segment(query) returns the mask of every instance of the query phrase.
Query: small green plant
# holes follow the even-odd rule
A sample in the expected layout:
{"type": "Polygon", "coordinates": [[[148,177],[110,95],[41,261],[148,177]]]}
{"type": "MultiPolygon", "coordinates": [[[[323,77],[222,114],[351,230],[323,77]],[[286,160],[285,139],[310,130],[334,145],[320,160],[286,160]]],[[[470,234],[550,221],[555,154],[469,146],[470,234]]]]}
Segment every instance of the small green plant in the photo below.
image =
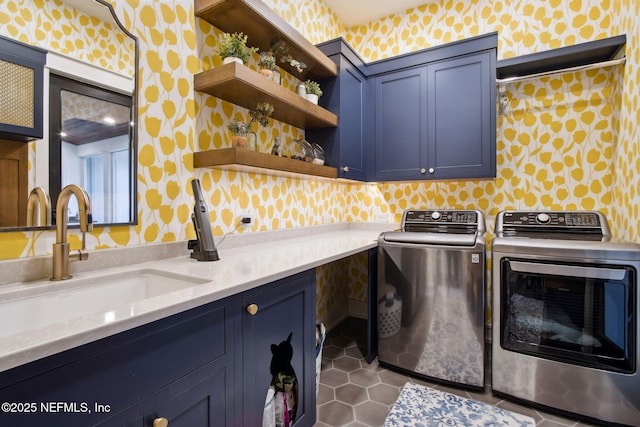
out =
{"type": "Polygon", "coordinates": [[[258,52],[257,48],[248,47],[247,44],[248,37],[242,33],[235,33],[231,34],[227,33],[223,33],[218,38],[218,48],[217,52],[223,59],[229,57],[236,57],[241,59],[244,63],[252,54],[258,52]]]}
{"type": "Polygon", "coordinates": [[[228,123],[227,128],[235,135],[246,135],[250,130],[250,123],[249,123],[235,119],[233,119],[228,123]]]}
{"type": "Polygon", "coordinates": [[[271,50],[274,57],[279,56],[282,63],[288,63],[300,73],[307,67],[306,64],[295,59],[289,54],[289,48],[284,41],[280,41],[279,37],[275,37],[272,43],[271,50]]]}
{"type": "Polygon", "coordinates": [[[276,69],[276,59],[271,52],[261,52],[260,55],[258,62],[258,66],[263,69],[266,69],[271,71],[275,71],[276,69]]]}
{"type": "Polygon", "coordinates": [[[269,118],[274,111],[274,107],[270,103],[266,102],[258,103],[256,109],[249,112],[251,118],[250,123],[255,121],[260,125],[264,127],[268,125],[269,118]]]}
{"type": "Polygon", "coordinates": [[[247,122],[235,119],[231,120],[227,126],[227,127],[234,135],[245,135],[250,132],[252,123],[255,122],[264,127],[268,126],[269,118],[275,109],[269,102],[261,102],[257,104],[255,111],[254,109],[249,111],[250,120],[247,122]]]}
{"type": "Polygon", "coordinates": [[[307,80],[303,83],[305,87],[305,89],[307,94],[313,94],[318,96],[318,97],[322,95],[323,93],[320,87],[319,83],[316,82],[311,80],[307,80]]]}

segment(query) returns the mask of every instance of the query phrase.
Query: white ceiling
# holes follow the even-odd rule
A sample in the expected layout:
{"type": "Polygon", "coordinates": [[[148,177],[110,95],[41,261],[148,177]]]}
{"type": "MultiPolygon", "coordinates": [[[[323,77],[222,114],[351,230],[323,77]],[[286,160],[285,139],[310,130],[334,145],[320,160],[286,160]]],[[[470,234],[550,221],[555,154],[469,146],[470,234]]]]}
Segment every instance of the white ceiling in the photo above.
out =
{"type": "Polygon", "coordinates": [[[386,16],[399,13],[411,8],[427,3],[429,0],[324,0],[324,3],[336,14],[338,18],[345,26],[350,27],[357,25],[365,24],[386,16]]]}

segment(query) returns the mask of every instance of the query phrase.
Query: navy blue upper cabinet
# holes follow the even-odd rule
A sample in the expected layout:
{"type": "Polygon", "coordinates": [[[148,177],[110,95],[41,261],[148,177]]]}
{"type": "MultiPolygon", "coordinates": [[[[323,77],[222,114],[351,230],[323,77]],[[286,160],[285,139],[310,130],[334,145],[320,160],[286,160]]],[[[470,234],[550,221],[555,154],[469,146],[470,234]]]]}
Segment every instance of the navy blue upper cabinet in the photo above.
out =
{"type": "Polygon", "coordinates": [[[382,181],[481,178],[495,177],[495,141],[496,137],[495,80],[497,33],[491,33],[367,64],[368,75],[372,81],[373,101],[366,113],[372,118],[374,132],[371,138],[375,143],[373,180],[382,181]]]}
{"type": "Polygon", "coordinates": [[[337,128],[327,128],[307,130],[305,137],[310,142],[318,143],[325,150],[326,158],[326,164],[338,168],[338,177],[347,179],[366,180],[366,160],[367,145],[365,139],[365,107],[367,103],[366,77],[363,71],[364,65],[361,58],[340,38],[316,46],[338,66],[338,76],[334,78],[328,78],[320,81],[323,93],[319,100],[319,105],[339,116],[339,120],[337,128]]]}
{"type": "Polygon", "coordinates": [[[413,180],[421,178],[420,170],[427,166],[427,147],[425,143],[427,136],[427,77],[426,68],[421,67],[403,71],[392,72],[375,78],[374,82],[375,98],[375,168],[377,180],[413,180]]]}
{"type": "Polygon", "coordinates": [[[478,178],[496,177],[495,159],[496,125],[495,92],[495,53],[481,52],[431,64],[427,67],[427,164],[427,179],[478,178]]]}

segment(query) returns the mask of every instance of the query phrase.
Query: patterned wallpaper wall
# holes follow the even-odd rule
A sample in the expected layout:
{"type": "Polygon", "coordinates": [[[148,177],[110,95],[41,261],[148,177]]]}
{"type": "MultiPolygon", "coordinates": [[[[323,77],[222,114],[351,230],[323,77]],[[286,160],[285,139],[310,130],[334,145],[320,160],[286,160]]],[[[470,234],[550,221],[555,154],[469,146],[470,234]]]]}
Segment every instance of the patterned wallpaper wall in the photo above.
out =
{"type": "Polygon", "coordinates": [[[608,2],[580,0],[570,2],[476,1],[466,2],[430,2],[399,15],[390,16],[373,23],[349,29],[345,37],[365,59],[371,61],[493,31],[499,31],[498,59],[507,58],[626,33],[628,38],[626,49],[627,65],[582,72],[563,74],[505,85],[510,101],[506,113],[498,118],[497,131],[498,156],[497,161],[497,180],[415,184],[385,184],[382,189],[385,199],[390,201],[390,210],[397,219],[405,207],[418,205],[448,208],[468,208],[476,206],[485,211],[491,220],[501,209],[599,209],[610,217],[615,234],[622,238],[639,239],[638,197],[640,193],[637,175],[638,134],[631,118],[637,117],[638,29],[638,2],[608,2]]]}
{"type": "MultiPolygon", "coordinates": [[[[640,239],[640,141],[636,124],[640,118],[640,27],[638,2],[630,0],[597,1],[587,0],[532,2],[517,0],[425,1],[425,5],[363,26],[345,29],[321,0],[269,0],[265,2],[314,43],[343,35],[366,60],[374,60],[492,31],[499,31],[499,59],[626,33],[628,62],[625,66],[555,76],[508,85],[509,104],[506,114],[498,119],[498,177],[494,180],[373,184],[352,184],[287,178],[192,168],[192,152],[230,144],[225,124],[230,118],[247,115],[244,109],[193,91],[192,75],[220,61],[212,55],[217,30],[193,17],[193,0],[110,0],[125,26],[139,38],[140,55],[139,84],[139,226],[96,229],[86,241],[89,248],[114,247],[184,239],[194,236],[189,216],[192,205],[189,177],[200,177],[211,207],[215,236],[234,230],[239,214],[252,211],[258,217],[252,231],[347,221],[374,221],[382,213],[397,222],[407,207],[481,208],[490,220],[499,210],[509,208],[593,208],[602,210],[611,218],[615,235],[636,240],[640,239]]],[[[55,236],[52,232],[0,233],[0,259],[48,254],[55,236]]],[[[0,0],[0,27],[29,38],[35,25],[31,8],[43,5],[42,0],[0,0]]],[[[269,150],[273,136],[299,136],[303,131],[272,120],[269,129],[258,129],[261,150],[269,150]]],[[[74,18],[59,13],[56,20],[41,26],[56,25],[64,30],[49,32],[59,47],[79,44],[64,29],[74,18]]],[[[348,285],[350,296],[362,297],[362,287],[348,285]]],[[[295,85],[296,78],[288,75],[284,84],[295,85]]],[[[63,6],[56,0],[44,0],[58,9],[63,6]]],[[[78,236],[71,236],[72,245],[78,245],[78,236]]],[[[100,25],[90,21],[83,28],[100,25]]]]}

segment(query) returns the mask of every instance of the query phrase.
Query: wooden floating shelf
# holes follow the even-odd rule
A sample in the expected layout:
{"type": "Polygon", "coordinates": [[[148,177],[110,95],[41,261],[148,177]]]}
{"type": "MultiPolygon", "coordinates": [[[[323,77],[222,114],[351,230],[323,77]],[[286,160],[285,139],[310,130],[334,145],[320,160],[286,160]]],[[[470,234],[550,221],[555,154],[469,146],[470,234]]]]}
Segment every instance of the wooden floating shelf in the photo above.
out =
{"type": "Polygon", "coordinates": [[[254,109],[257,103],[265,101],[271,103],[274,107],[273,118],[303,129],[313,129],[337,126],[338,119],[335,114],[307,100],[290,90],[263,76],[257,72],[243,65],[234,62],[216,67],[198,74],[194,75],[194,85],[197,90],[249,109],[254,109]]]}
{"type": "Polygon", "coordinates": [[[311,176],[315,176],[323,178],[337,178],[337,170],[336,168],[288,158],[275,156],[270,154],[262,153],[240,148],[226,148],[197,152],[194,153],[194,168],[214,168],[246,172],[259,173],[268,175],[292,177],[311,176]]]}
{"type": "Polygon", "coordinates": [[[289,55],[308,66],[300,73],[288,64],[278,61],[278,65],[294,76],[304,80],[309,78],[317,80],[324,78],[337,76],[337,65],[332,61],[275,12],[260,0],[195,0],[194,7],[195,16],[205,20],[222,31],[227,33],[242,32],[248,36],[248,45],[258,48],[262,51],[270,51],[272,43],[276,37],[285,42],[289,50],[289,55]]]}

